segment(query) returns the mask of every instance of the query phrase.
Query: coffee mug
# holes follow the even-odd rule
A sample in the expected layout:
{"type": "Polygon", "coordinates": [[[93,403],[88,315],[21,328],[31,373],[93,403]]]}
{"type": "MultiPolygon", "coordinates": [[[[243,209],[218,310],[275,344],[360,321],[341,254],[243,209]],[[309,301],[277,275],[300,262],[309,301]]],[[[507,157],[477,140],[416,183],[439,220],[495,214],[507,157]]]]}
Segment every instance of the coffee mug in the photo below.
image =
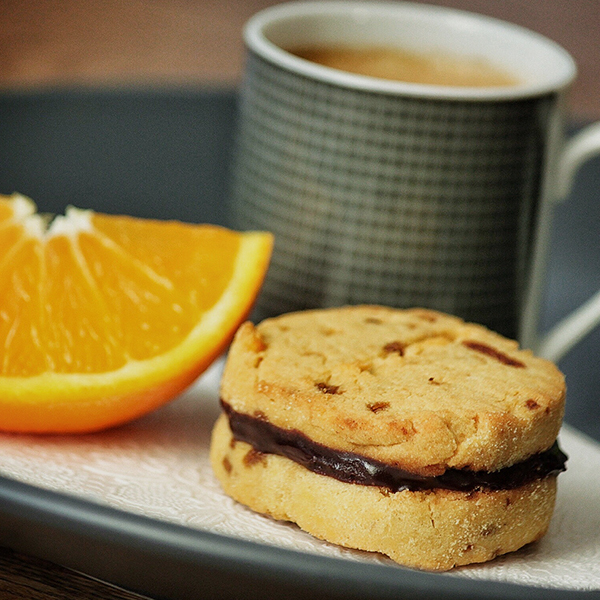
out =
{"type": "Polygon", "coordinates": [[[554,204],[568,194],[575,173],[585,159],[600,151],[600,125],[593,125],[566,143],[563,130],[565,95],[576,74],[575,62],[563,48],[534,32],[491,18],[452,9],[399,2],[314,2],[287,3],[258,12],[246,25],[244,34],[248,57],[242,86],[232,191],[232,213],[237,228],[271,230],[275,235],[274,255],[257,308],[256,318],[302,309],[373,302],[398,307],[420,306],[445,311],[485,325],[556,361],[600,321],[600,293],[542,338],[537,332],[554,204]],[[358,54],[385,53],[390,61],[421,60],[416,72],[433,71],[429,79],[395,80],[380,71],[350,72],[358,54]],[[339,53],[344,63],[328,63],[322,53],[339,53]],[[453,72],[475,72],[475,79],[453,80],[453,72]]]}

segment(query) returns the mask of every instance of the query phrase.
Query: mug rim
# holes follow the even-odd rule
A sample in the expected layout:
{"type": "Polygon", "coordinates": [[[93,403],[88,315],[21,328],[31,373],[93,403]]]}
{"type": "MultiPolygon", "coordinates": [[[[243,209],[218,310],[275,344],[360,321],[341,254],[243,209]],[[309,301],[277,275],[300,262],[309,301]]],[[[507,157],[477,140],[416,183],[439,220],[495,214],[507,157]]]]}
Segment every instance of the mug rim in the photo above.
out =
{"type": "Polygon", "coordinates": [[[489,101],[517,100],[557,93],[568,87],[576,77],[577,69],[574,59],[561,45],[534,31],[507,21],[474,12],[434,5],[400,1],[392,3],[388,1],[369,2],[362,0],[301,0],[276,5],[262,10],[250,18],[244,26],[243,36],[246,47],[268,61],[286,70],[317,80],[342,87],[385,94],[417,97],[442,100],[489,101]],[[278,46],[265,35],[265,28],[285,21],[307,17],[356,14],[365,16],[370,11],[382,15],[396,15],[402,12],[435,18],[444,17],[468,27],[474,25],[492,28],[503,35],[519,36],[545,50],[560,67],[544,80],[495,87],[466,87],[430,84],[422,84],[391,80],[356,74],[324,66],[299,57],[278,46]]]}

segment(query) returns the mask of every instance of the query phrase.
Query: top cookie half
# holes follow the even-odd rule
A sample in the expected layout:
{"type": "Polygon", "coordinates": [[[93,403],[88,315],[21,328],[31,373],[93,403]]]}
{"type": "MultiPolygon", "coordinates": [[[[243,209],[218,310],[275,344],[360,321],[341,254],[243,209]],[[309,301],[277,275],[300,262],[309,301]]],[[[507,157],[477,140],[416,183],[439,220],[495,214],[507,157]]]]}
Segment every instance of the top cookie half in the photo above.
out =
{"type": "Polygon", "coordinates": [[[376,306],[356,306],[291,313],[263,321],[257,327],[248,322],[239,329],[231,346],[222,381],[221,397],[235,411],[267,420],[276,426],[297,431],[330,448],[354,452],[421,475],[439,475],[449,468],[493,471],[515,464],[552,446],[560,428],[564,411],[565,389],[564,377],[554,364],[518,348],[518,344],[484,328],[441,313],[422,309],[394,309],[376,306]]]}

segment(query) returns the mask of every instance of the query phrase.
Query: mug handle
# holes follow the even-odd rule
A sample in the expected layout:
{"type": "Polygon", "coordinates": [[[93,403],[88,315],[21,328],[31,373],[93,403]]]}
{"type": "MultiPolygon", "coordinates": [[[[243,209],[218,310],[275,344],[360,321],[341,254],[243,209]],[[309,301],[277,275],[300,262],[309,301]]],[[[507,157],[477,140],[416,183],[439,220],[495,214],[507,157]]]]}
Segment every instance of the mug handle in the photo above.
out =
{"type": "MultiPolygon", "coordinates": [[[[562,320],[540,338],[533,330],[525,331],[523,337],[538,355],[553,361],[558,361],[600,323],[600,289],[592,297],[562,320]]],[[[577,172],[586,161],[600,153],[600,121],[586,127],[566,142],[562,152],[558,158],[556,187],[553,200],[560,201],[566,198],[571,191],[577,172]]],[[[541,255],[547,255],[546,249],[549,242],[550,226],[542,228],[540,234],[542,239],[537,240],[537,250],[542,250],[541,255]]],[[[541,286],[541,278],[545,274],[542,265],[534,265],[534,271],[538,272],[537,276],[540,280],[531,284],[533,288],[541,286]]],[[[551,218],[552,202],[548,202],[542,209],[546,214],[540,216],[540,220],[551,218]]],[[[530,320],[535,328],[538,323],[530,320]]]]}

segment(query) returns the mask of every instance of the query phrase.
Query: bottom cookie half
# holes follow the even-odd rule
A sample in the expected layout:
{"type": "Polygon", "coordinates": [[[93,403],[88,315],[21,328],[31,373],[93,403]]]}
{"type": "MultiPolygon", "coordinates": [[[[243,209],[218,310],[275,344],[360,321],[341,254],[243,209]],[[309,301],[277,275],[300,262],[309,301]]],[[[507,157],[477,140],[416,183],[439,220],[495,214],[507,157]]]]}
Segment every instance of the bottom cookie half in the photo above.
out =
{"type": "Polygon", "coordinates": [[[501,554],[513,551],[542,537],[547,529],[553,512],[556,494],[556,477],[549,477],[511,490],[460,492],[447,490],[409,491],[391,492],[384,488],[344,483],[330,477],[317,474],[284,457],[257,452],[249,445],[233,438],[225,415],[221,415],[214,428],[211,449],[211,460],[213,469],[225,492],[236,500],[254,510],[280,520],[291,521],[317,538],[351,548],[383,553],[402,565],[427,570],[447,570],[456,566],[488,561],[501,554]]]}

